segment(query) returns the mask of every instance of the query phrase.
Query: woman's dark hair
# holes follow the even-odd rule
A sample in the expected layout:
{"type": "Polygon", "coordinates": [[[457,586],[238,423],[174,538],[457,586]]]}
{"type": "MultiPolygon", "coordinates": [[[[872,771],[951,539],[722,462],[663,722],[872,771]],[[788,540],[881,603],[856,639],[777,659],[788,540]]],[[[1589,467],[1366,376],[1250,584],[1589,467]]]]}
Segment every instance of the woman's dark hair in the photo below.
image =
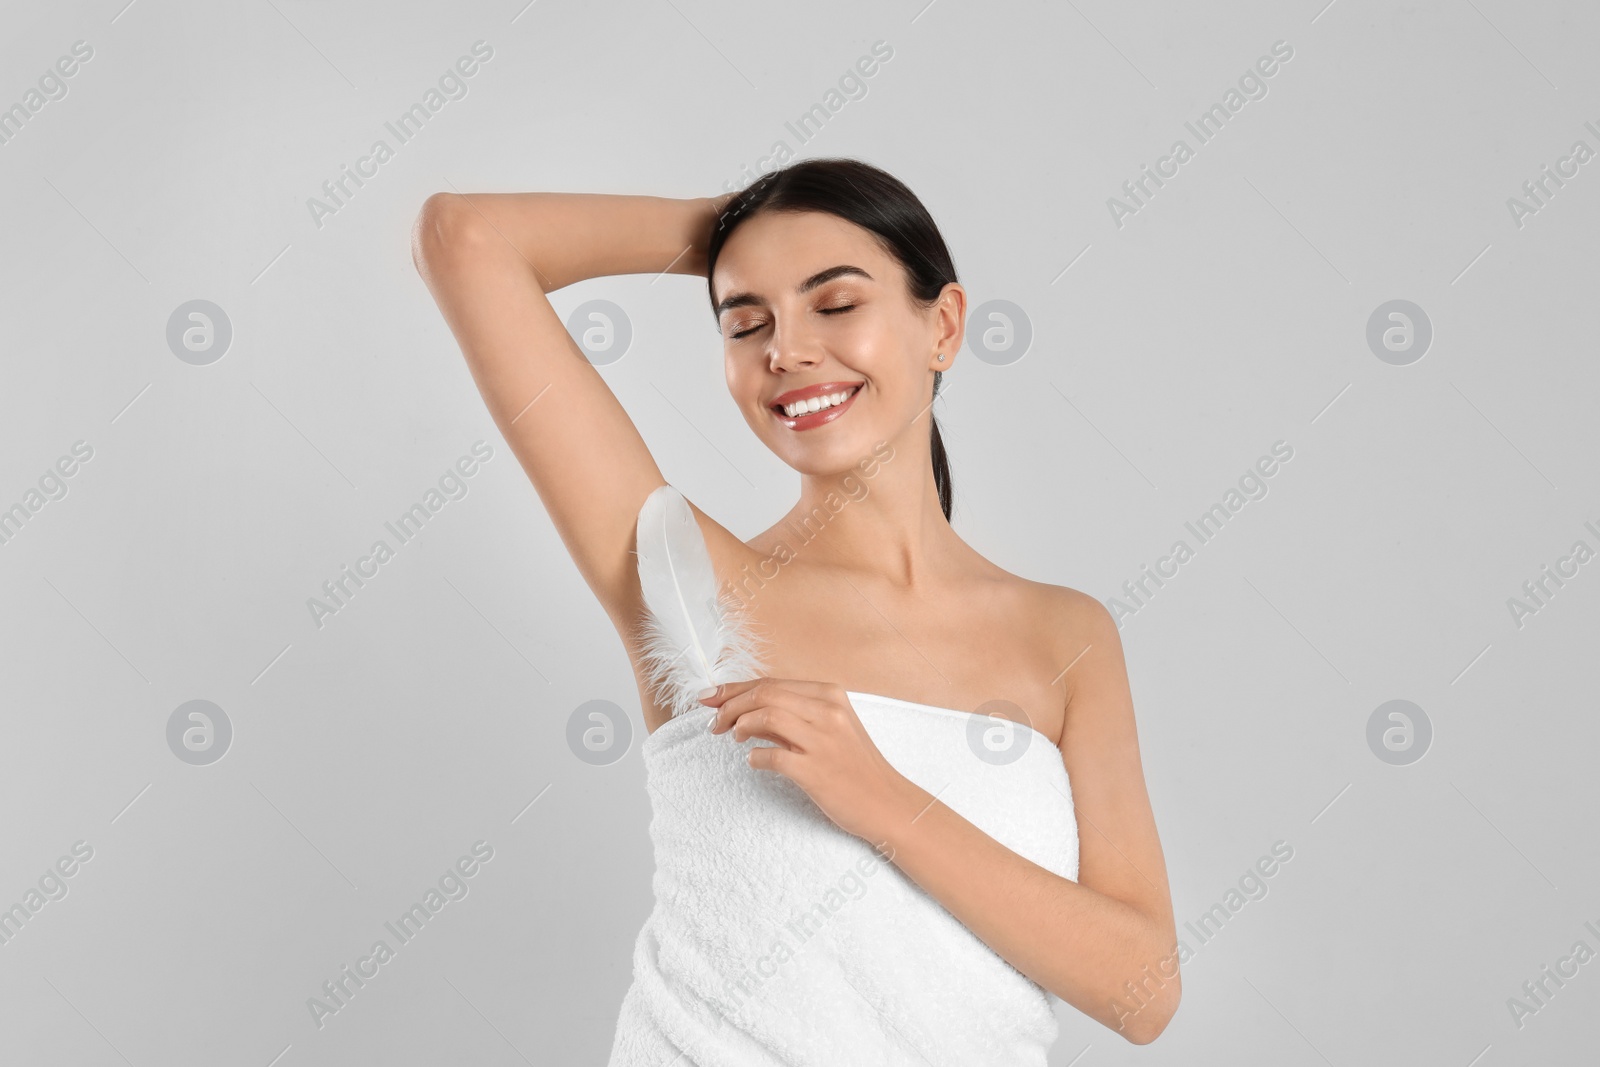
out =
{"type": "MultiPolygon", "coordinates": [[[[723,245],[738,225],[763,212],[824,212],[843,218],[874,234],[882,248],[902,265],[912,300],[930,309],[946,285],[958,281],[951,256],[930,213],[910,189],[886,171],[849,157],[803,160],[762,176],[724,205],[707,247],[706,272],[713,311],[717,297],[709,282],[723,245]]],[[[942,512],[948,522],[952,508],[950,468],[937,420],[930,408],[932,464],[942,512]]],[[[933,393],[936,398],[944,372],[935,371],[933,393]]]]}

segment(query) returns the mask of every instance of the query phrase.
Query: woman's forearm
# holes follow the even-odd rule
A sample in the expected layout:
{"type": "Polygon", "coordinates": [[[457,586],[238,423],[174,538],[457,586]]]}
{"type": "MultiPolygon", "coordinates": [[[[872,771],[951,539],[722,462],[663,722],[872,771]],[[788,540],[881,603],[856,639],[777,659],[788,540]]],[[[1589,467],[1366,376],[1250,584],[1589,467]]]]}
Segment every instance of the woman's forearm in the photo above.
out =
{"type": "Polygon", "coordinates": [[[424,211],[469,213],[486,223],[532,267],[543,291],[548,293],[585,279],[612,275],[669,273],[705,276],[705,251],[722,197],[680,199],[643,195],[537,192],[501,193],[436,194],[424,211]]]}
{"type": "Polygon", "coordinates": [[[895,802],[884,808],[869,841],[1006,961],[1049,991],[1132,1042],[1144,1045],[1159,1035],[1175,1011],[1181,992],[1173,932],[1132,906],[1051,872],[1004,846],[920,787],[902,778],[895,802]]]}

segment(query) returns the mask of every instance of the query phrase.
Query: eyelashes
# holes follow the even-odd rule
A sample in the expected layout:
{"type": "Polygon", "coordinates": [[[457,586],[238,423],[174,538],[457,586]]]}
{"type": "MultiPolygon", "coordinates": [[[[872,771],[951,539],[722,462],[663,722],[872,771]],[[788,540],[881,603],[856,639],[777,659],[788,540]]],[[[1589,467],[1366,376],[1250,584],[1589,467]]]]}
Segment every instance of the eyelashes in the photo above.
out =
{"type": "MultiPolygon", "coordinates": [[[[831,308],[818,309],[820,313],[826,315],[835,315],[852,310],[858,305],[850,304],[831,308]]],[[[736,340],[760,329],[766,324],[762,323],[729,335],[729,339],[736,340]]]]}

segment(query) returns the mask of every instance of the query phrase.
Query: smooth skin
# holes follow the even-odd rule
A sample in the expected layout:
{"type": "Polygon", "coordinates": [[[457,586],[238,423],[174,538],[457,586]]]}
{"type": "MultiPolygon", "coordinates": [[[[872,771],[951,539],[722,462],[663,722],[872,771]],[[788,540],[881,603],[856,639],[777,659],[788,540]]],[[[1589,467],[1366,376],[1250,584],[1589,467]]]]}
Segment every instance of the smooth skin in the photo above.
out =
{"type": "MultiPolygon", "coordinates": [[[[1164,1030],[1180,999],[1175,928],[1164,859],[1143,775],[1130,689],[1118,629],[1103,605],[1083,592],[1020,578],[986,560],[958,536],[940,512],[928,448],[933,372],[953,368],[963,340],[967,293],[952,282],[929,310],[911,301],[902,269],[865,230],[822,212],[757,215],[737,228],[722,250],[713,280],[729,396],[757,437],[802,477],[799,502],[768,530],[744,542],[692,504],[723,587],[738,590],[753,624],[769,639],[768,676],[723,685],[703,702],[718,709],[712,731],[773,742],[750,750],[750,766],[790,777],[840,829],[868,840],[1017,970],[1134,1043],[1149,1043],[1164,1030]],[[845,689],[1014,718],[1055,739],[1070,779],[1081,838],[1079,879],[1064,879],[1008,849],[895,770],[871,741],[845,689]],[[792,431],[768,405],[779,394],[804,385],[863,382],[848,412],[822,427],[792,431]]],[[[622,274],[706,275],[706,245],[726,199],[547,193],[439,194],[426,200],[413,231],[413,260],[459,344],[491,415],[536,489],[582,576],[604,607],[629,652],[650,731],[670,717],[644,681],[636,627],[644,606],[633,553],[638,509],[665,479],[625,409],[570,337],[546,294],[583,279],[622,274]]]]}

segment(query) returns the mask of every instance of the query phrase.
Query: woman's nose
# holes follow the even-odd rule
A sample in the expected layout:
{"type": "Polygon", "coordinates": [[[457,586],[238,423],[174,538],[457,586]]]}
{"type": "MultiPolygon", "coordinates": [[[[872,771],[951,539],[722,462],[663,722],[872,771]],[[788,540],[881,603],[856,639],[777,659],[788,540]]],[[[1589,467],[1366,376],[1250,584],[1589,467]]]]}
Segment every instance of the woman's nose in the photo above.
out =
{"type": "Polygon", "coordinates": [[[790,371],[815,365],[819,358],[810,342],[799,336],[792,329],[774,331],[769,356],[769,367],[773,372],[790,371]]]}

